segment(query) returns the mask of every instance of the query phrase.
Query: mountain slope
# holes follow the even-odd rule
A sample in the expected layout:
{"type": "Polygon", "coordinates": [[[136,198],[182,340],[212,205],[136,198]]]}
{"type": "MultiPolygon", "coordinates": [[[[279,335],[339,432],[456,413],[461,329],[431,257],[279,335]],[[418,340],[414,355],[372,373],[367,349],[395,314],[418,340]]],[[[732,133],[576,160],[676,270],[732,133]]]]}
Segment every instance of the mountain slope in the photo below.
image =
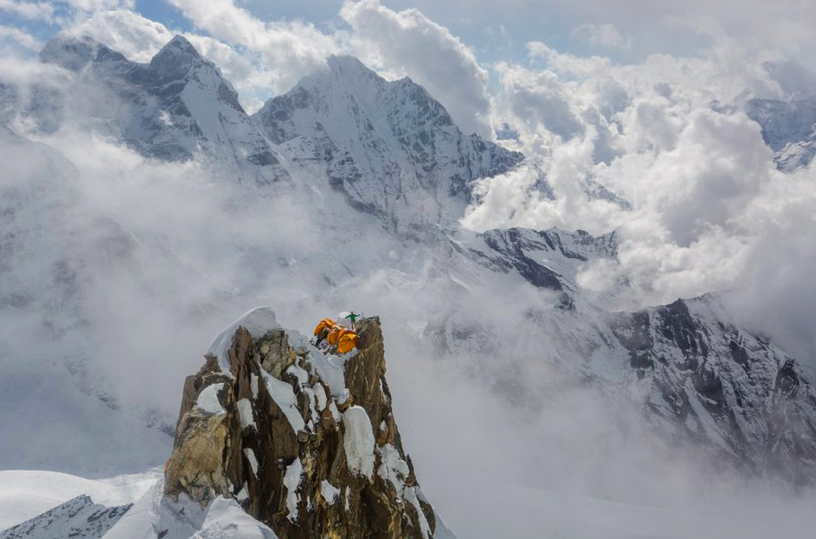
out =
{"type": "Polygon", "coordinates": [[[631,364],[646,392],[645,406],[652,418],[670,421],[682,432],[675,435],[678,440],[692,440],[712,448],[755,473],[781,477],[800,485],[812,484],[816,476],[816,393],[806,375],[795,360],[770,343],[734,326],[718,301],[709,296],[690,300],[679,300],[671,304],[617,316],[611,325],[621,344],[629,351],[631,364]]]}

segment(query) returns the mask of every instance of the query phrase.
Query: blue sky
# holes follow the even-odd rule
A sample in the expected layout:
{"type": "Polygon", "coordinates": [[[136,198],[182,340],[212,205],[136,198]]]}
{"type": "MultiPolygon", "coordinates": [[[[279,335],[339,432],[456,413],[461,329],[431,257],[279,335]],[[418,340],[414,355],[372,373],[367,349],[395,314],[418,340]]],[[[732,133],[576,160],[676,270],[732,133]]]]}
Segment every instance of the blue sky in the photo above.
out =
{"type": "MultiPolygon", "coordinates": [[[[665,24],[667,17],[683,17],[695,13],[692,2],[688,9],[665,9],[666,1],[642,2],[627,0],[617,3],[620,7],[613,10],[606,9],[603,2],[566,2],[559,0],[449,0],[444,2],[429,0],[382,0],[382,5],[395,11],[417,9],[430,19],[447,28],[477,53],[481,62],[520,61],[526,56],[526,42],[542,41],[561,51],[581,55],[604,54],[622,62],[639,61],[649,53],[692,54],[710,40],[690,29],[665,24]],[[611,49],[584,40],[575,30],[586,24],[599,25],[612,24],[627,38],[632,39],[629,47],[611,49]]],[[[340,0],[284,0],[272,2],[261,0],[239,0],[236,4],[262,21],[306,21],[327,32],[349,27],[338,14],[344,2],[340,0]]],[[[169,28],[187,32],[193,32],[196,25],[168,0],[100,1],[100,5],[129,7],[148,19],[162,23],[169,28]]],[[[24,29],[44,42],[61,28],[60,23],[22,17],[0,6],[0,24],[24,29]]],[[[56,17],[77,16],[76,12],[63,1],[51,2],[56,17]]],[[[6,1],[25,3],[20,0],[6,1]]]]}

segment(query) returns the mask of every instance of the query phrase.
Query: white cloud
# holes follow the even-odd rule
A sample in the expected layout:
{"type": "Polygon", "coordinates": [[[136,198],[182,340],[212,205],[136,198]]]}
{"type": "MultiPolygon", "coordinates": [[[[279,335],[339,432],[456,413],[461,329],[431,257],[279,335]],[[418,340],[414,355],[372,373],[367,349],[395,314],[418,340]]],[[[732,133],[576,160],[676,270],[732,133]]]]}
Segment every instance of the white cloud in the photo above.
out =
{"type": "Polygon", "coordinates": [[[301,78],[324,64],[327,57],[342,50],[341,43],[344,38],[342,32],[328,35],[321,32],[312,24],[299,21],[263,22],[230,0],[216,0],[205,2],[194,0],[170,0],[196,27],[209,33],[212,37],[230,44],[244,47],[252,54],[258,55],[258,62],[253,62],[260,73],[254,78],[257,83],[267,84],[268,89],[280,93],[288,90],[301,78]]]}
{"type": "Polygon", "coordinates": [[[599,26],[591,23],[587,23],[577,27],[570,33],[574,36],[595,45],[608,48],[630,49],[632,42],[631,37],[625,37],[621,35],[616,27],[612,24],[603,24],[599,26]]]}
{"type": "Polygon", "coordinates": [[[487,122],[490,112],[490,104],[486,91],[488,73],[478,63],[472,51],[446,28],[430,20],[418,10],[412,9],[396,12],[380,4],[378,0],[363,0],[359,2],[346,2],[339,13],[353,27],[353,49],[364,62],[373,64],[392,76],[409,76],[424,87],[445,106],[455,120],[465,132],[488,133],[487,122]]]}
{"type": "Polygon", "coordinates": [[[36,19],[42,21],[51,21],[54,14],[54,7],[50,3],[44,2],[33,2],[13,0],[0,0],[0,11],[4,11],[10,13],[29,19],[36,19]]]}
{"type": "Polygon", "coordinates": [[[4,48],[10,47],[13,48],[21,47],[30,51],[38,51],[42,45],[38,40],[29,34],[17,28],[8,26],[0,26],[0,45],[4,48]]]}
{"type": "Polygon", "coordinates": [[[134,8],[135,2],[134,0],[58,0],[58,3],[66,4],[75,10],[87,13],[91,13],[102,10],[109,10],[119,8],[134,8]]]}
{"type": "Polygon", "coordinates": [[[111,10],[97,12],[79,24],[68,29],[67,33],[80,36],[85,35],[89,36],[119,52],[132,61],[146,63],[173,37],[173,33],[162,24],[145,18],[129,10],[111,10]]]}
{"type": "Polygon", "coordinates": [[[506,64],[499,64],[496,70],[502,83],[502,97],[506,102],[509,109],[529,136],[534,136],[544,129],[566,140],[584,132],[584,125],[574,110],[571,102],[566,93],[568,86],[562,83],[557,75],[551,71],[533,71],[506,64]]]}

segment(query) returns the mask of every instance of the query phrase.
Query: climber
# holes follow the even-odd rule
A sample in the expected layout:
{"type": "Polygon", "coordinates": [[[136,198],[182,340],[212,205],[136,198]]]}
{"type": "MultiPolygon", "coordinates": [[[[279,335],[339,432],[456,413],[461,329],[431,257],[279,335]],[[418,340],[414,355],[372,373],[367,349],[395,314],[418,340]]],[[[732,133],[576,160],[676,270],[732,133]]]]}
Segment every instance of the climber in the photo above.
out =
{"type": "Polygon", "coordinates": [[[341,324],[350,329],[355,329],[355,325],[356,321],[361,315],[352,311],[350,312],[343,312],[338,315],[338,320],[339,318],[341,324]],[[348,321],[348,323],[345,322],[348,321]]]}

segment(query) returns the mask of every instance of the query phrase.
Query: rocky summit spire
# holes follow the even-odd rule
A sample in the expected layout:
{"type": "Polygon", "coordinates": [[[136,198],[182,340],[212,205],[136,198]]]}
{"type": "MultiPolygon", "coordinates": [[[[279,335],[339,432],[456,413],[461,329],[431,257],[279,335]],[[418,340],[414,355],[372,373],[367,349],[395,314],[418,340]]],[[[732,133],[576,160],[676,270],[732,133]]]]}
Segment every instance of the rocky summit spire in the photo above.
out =
{"type": "Polygon", "coordinates": [[[269,310],[254,310],[223,333],[210,352],[200,372],[185,383],[173,454],[167,464],[164,492],[175,503],[188,498],[205,507],[220,497],[234,500],[250,515],[265,524],[281,539],[335,537],[431,538],[437,528],[435,512],[422,494],[410,459],[405,453],[391,406],[391,395],[386,381],[383,338],[378,317],[363,318],[357,324],[359,347],[343,357],[321,352],[299,333],[276,328],[269,310]]]}

